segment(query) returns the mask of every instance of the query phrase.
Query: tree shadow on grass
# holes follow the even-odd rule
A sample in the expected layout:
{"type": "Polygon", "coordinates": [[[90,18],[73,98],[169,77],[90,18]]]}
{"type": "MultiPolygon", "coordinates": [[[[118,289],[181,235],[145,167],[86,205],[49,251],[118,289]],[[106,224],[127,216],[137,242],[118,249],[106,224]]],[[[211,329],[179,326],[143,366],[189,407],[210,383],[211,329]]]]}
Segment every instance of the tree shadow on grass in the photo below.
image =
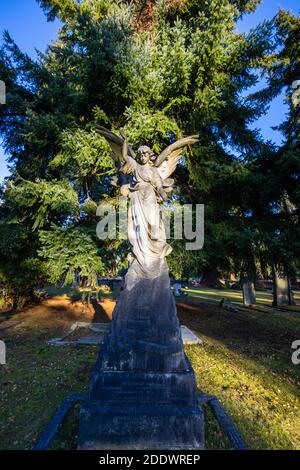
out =
{"type": "MultiPolygon", "coordinates": [[[[177,305],[179,320],[204,339],[204,345],[188,346],[186,350],[194,368],[199,386],[204,390],[217,396],[223,404],[249,446],[259,449],[268,449],[272,448],[291,449],[299,448],[298,435],[287,430],[295,427],[298,414],[295,410],[299,401],[297,389],[300,370],[291,363],[291,341],[300,334],[297,317],[275,316],[256,312],[242,313],[228,312],[213,304],[187,305],[181,300],[177,305]]],[[[219,431],[214,426],[210,435],[211,447],[218,446],[216,441],[219,431]]]]}
{"type": "Polygon", "coordinates": [[[187,323],[189,327],[207,336],[218,340],[230,347],[233,342],[239,342],[245,344],[255,345],[276,346],[277,350],[284,349],[286,344],[290,348],[292,341],[300,337],[300,317],[290,316],[285,315],[281,317],[266,313],[261,313],[253,311],[245,312],[232,312],[226,311],[215,304],[209,303],[199,303],[199,304],[180,301],[177,305],[178,316],[182,324],[187,323]]]}
{"type": "Polygon", "coordinates": [[[300,321],[295,322],[293,318],[283,317],[282,322],[273,319],[267,314],[260,314],[256,312],[242,313],[228,312],[213,304],[188,305],[181,301],[177,305],[178,316],[182,325],[186,325],[201,337],[201,335],[223,344],[227,349],[247,360],[252,374],[257,366],[262,367],[268,372],[263,380],[267,383],[270,379],[270,374],[295,385],[300,382],[300,372],[299,367],[295,367],[291,360],[292,351],[291,346],[293,341],[300,338],[300,321]]]}

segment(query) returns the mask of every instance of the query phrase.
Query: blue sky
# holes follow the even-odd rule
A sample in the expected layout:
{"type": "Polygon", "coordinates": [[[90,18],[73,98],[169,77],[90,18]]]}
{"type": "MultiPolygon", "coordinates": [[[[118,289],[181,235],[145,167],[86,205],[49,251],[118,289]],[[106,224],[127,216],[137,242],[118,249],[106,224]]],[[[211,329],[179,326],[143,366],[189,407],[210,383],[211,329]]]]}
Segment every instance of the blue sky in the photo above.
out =
{"type": "MultiPolygon", "coordinates": [[[[59,22],[48,23],[43,12],[35,0],[14,0],[4,1],[2,0],[0,4],[0,38],[6,28],[21,49],[33,57],[36,56],[35,48],[44,52],[48,44],[57,37],[57,32],[59,28],[59,22]]],[[[238,22],[237,29],[241,32],[246,32],[263,20],[272,18],[276,13],[280,6],[286,9],[290,9],[294,13],[299,13],[300,9],[300,0],[263,0],[256,12],[245,16],[242,20],[238,22]]],[[[274,100],[270,107],[268,114],[255,123],[255,127],[260,128],[265,139],[269,139],[279,144],[281,140],[281,135],[277,132],[270,129],[282,121],[285,110],[284,103],[284,97],[282,96],[274,100]]],[[[8,171],[3,150],[0,145],[0,182],[8,175],[8,171]]]]}

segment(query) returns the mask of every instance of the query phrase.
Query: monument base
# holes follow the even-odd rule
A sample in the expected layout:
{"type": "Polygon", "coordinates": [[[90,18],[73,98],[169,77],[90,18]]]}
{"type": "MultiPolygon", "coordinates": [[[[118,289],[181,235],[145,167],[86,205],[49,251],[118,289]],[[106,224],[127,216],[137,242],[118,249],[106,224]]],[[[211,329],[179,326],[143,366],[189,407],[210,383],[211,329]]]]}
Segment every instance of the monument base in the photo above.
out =
{"type": "Polygon", "coordinates": [[[204,424],[203,413],[200,408],[148,407],[120,407],[108,406],[99,402],[88,402],[81,408],[81,422],[78,449],[83,450],[99,450],[112,449],[151,450],[157,449],[166,450],[192,450],[204,449],[204,424]]]}
{"type": "Polygon", "coordinates": [[[90,396],[90,400],[82,405],[80,416],[80,422],[78,444],[78,448],[83,450],[104,449],[167,449],[171,450],[198,449],[204,449],[204,418],[202,409],[198,406],[195,394],[195,378],[192,369],[185,372],[177,373],[116,372],[112,371],[102,372],[94,378],[93,392],[90,396]]]}
{"type": "Polygon", "coordinates": [[[189,361],[184,352],[179,321],[177,317],[174,297],[171,290],[167,264],[163,258],[152,262],[147,276],[137,261],[133,261],[125,277],[125,285],[118,298],[110,325],[99,354],[92,376],[89,399],[81,408],[78,444],[78,449],[204,449],[204,424],[203,413],[198,404],[195,374],[189,361]]]}

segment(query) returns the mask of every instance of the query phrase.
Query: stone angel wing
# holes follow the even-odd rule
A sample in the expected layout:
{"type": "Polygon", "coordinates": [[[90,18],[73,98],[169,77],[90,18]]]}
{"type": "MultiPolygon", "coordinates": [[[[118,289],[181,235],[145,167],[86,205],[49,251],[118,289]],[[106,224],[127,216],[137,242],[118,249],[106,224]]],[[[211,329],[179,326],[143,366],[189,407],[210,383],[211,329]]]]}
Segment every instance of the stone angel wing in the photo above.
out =
{"type": "Polygon", "coordinates": [[[121,137],[106,128],[96,124],[95,126],[95,130],[106,139],[110,146],[111,150],[111,155],[115,163],[117,170],[121,170],[124,174],[131,174],[134,170],[136,166],[136,156],[134,152],[130,146],[128,146],[126,137],[123,134],[121,137]]]}
{"type": "Polygon", "coordinates": [[[172,184],[171,180],[167,180],[175,170],[179,160],[185,147],[189,146],[196,143],[199,139],[199,135],[193,135],[181,139],[168,146],[156,159],[154,163],[155,167],[157,167],[159,173],[163,181],[170,184],[172,184]]]}

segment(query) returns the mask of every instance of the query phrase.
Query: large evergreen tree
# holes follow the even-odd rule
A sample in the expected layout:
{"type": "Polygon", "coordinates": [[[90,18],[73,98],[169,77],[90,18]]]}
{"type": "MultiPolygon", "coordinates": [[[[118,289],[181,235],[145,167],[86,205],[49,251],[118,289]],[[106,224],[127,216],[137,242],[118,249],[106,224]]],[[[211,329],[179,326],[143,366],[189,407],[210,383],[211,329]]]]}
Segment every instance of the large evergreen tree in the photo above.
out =
{"type": "Polygon", "coordinates": [[[245,276],[254,276],[268,230],[260,225],[260,217],[265,217],[265,202],[272,216],[271,196],[261,192],[262,185],[277,191],[277,182],[264,173],[264,166],[274,158],[278,151],[269,144],[265,144],[257,131],[250,130],[249,125],[264,112],[268,103],[267,95],[254,94],[246,100],[245,93],[257,82],[260,67],[269,67],[276,50],[269,25],[264,25],[248,35],[237,34],[235,23],[244,13],[255,10],[258,0],[161,0],[154,1],[65,0],[38,0],[49,19],[59,18],[62,23],[58,39],[49,45],[48,50],[34,61],[21,51],[7,32],[0,53],[0,76],[7,86],[7,105],[0,108],[0,130],[12,167],[12,174],[2,189],[1,222],[1,241],[5,255],[1,258],[1,284],[9,290],[17,285],[31,288],[38,283],[71,279],[75,271],[94,280],[97,273],[114,273],[126,256],[126,243],[120,241],[100,242],[95,233],[97,204],[104,199],[115,200],[118,190],[110,184],[113,172],[111,157],[105,141],[94,131],[94,123],[125,131],[134,146],[147,142],[157,153],[174,138],[197,132],[200,137],[199,146],[186,154],[176,176],[178,191],[174,197],[180,202],[204,203],[206,220],[205,247],[202,252],[185,254],[184,262],[175,263],[182,258],[181,243],[175,243],[171,267],[177,276],[206,269],[227,272],[235,270],[245,276]]]}

